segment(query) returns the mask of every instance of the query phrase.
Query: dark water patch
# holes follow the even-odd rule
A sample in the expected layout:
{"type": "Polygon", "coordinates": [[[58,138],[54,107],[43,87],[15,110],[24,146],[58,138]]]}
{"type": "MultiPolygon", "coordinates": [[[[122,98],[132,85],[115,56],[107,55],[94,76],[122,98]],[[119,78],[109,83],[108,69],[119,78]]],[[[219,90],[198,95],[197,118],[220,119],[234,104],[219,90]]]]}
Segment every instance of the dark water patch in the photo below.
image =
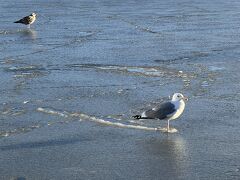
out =
{"type": "Polygon", "coordinates": [[[187,63],[190,62],[192,63],[193,61],[199,59],[197,58],[208,57],[209,53],[203,52],[194,52],[189,55],[184,55],[180,56],[170,59],[164,59],[154,60],[154,62],[165,64],[183,63],[187,63]]]}
{"type": "Polygon", "coordinates": [[[136,23],[136,22],[128,20],[124,18],[117,15],[113,15],[115,16],[107,16],[108,19],[121,21],[126,23],[131,26],[135,28],[133,29],[135,29],[139,31],[153,34],[161,35],[163,34],[159,31],[155,31],[150,28],[152,27],[146,27],[142,25],[136,23]]]}
{"type": "Polygon", "coordinates": [[[16,150],[25,149],[40,148],[52,146],[63,146],[68,144],[72,144],[85,141],[90,141],[94,140],[89,137],[78,137],[76,138],[64,139],[51,140],[35,142],[31,142],[16,144],[8,145],[4,146],[0,146],[0,150],[3,151],[16,150]]]}
{"type": "Polygon", "coordinates": [[[23,177],[14,177],[9,180],[27,180],[27,178],[23,177]]]}

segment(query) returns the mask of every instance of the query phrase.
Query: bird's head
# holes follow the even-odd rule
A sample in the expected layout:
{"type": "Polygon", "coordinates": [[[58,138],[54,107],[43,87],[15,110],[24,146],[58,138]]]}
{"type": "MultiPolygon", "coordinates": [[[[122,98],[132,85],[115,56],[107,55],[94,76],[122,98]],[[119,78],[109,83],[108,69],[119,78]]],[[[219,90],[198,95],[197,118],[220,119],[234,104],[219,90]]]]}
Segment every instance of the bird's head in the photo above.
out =
{"type": "Polygon", "coordinates": [[[31,16],[35,16],[33,17],[37,16],[37,14],[33,12],[31,15],[31,16]]]}
{"type": "Polygon", "coordinates": [[[180,101],[181,100],[188,101],[188,98],[182,94],[180,93],[174,93],[172,97],[172,101],[180,101]]]}

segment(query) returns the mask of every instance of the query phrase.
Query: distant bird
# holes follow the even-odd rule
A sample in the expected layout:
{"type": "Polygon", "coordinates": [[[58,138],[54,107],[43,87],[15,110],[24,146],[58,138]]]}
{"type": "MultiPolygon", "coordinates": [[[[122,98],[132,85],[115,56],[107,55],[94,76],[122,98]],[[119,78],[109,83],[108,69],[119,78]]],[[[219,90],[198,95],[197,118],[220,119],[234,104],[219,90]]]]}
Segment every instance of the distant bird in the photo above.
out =
{"type": "Polygon", "coordinates": [[[149,110],[145,111],[140,115],[138,115],[132,116],[136,119],[151,119],[166,120],[168,121],[167,128],[167,132],[171,132],[169,130],[169,121],[172,120],[177,119],[183,112],[185,108],[185,101],[189,100],[188,99],[187,97],[183,96],[183,94],[179,93],[174,93],[174,94],[171,101],[165,102],[156,107],[149,110]]]}
{"type": "Polygon", "coordinates": [[[30,14],[30,15],[23,18],[19,20],[14,22],[15,23],[21,23],[29,26],[27,27],[30,28],[30,25],[34,23],[36,19],[36,15],[37,17],[36,13],[34,13],[30,14]]]}

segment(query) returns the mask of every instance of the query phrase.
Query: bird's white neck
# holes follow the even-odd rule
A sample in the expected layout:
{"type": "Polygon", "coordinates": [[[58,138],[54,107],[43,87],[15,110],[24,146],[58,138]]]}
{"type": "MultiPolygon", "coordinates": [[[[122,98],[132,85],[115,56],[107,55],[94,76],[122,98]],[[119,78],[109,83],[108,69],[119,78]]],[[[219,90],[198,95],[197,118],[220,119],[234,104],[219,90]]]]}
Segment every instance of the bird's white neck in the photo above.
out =
{"type": "Polygon", "coordinates": [[[185,104],[184,100],[181,99],[180,101],[178,100],[173,100],[171,101],[175,106],[178,110],[179,107],[183,107],[184,110],[185,104]]]}

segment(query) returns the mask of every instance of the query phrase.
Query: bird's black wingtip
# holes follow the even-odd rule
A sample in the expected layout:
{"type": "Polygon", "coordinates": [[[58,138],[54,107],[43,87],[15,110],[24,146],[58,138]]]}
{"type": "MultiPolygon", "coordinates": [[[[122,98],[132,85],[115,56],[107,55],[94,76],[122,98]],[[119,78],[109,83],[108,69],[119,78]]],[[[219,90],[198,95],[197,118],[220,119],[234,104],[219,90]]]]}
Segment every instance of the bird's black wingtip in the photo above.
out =
{"type": "Polygon", "coordinates": [[[135,118],[133,119],[141,119],[141,115],[136,115],[131,117],[135,118]]]}

